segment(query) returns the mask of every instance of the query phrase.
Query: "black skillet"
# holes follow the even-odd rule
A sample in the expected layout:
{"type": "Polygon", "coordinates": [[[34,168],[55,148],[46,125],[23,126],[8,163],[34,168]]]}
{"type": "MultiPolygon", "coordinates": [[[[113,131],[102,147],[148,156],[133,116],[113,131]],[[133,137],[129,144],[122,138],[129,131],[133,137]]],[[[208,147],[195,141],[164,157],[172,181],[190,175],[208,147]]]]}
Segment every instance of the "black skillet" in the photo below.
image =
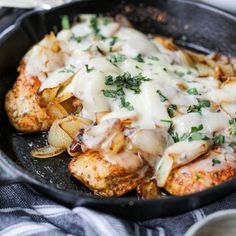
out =
{"type": "Polygon", "coordinates": [[[31,157],[30,153],[31,149],[45,145],[46,134],[23,135],[16,132],[9,123],[3,107],[5,93],[11,88],[17,75],[16,69],[19,61],[27,50],[47,33],[56,27],[60,30],[60,16],[69,15],[71,19],[81,13],[107,13],[111,14],[122,13],[128,17],[135,27],[147,33],[159,34],[173,37],[180,45],[206,52],[216,51],[228,55],[236,56],[236,18],[213,8],[197,3],[180,0],[154,0],[147,1],[129,0],[122,4],[118,1],[106,0],[99,1],[91,0],[75,2],[47,11],[36,11],[30,12],[21,17],[12,28],[0,37],[0,164],[0,184],[5,184],[21,182],[30,184],[39,191],[44,193],[52,198],[70,206],[81,205],[135,220],[141,220],[178,214],[210,203],[234,191],[236,184],[236,178],[211,189],[190,195],[180,197],[168,196],[164,198],[155,200],[139,200],[132,194],[125,197],[115,198],[104,198],[95,196],[79,182],[71,177],[66,169],[70,158],[64,154],[58,157],[43,160],[31,157]]]}

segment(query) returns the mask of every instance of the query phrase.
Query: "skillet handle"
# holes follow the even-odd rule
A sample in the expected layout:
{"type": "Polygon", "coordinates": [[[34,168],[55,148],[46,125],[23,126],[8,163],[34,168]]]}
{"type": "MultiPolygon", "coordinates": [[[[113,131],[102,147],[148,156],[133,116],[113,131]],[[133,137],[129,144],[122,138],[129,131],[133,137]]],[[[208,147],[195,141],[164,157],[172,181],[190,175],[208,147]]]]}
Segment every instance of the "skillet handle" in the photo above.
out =
{"type": "Polygon", "coordinates": [[[29,182],[24,178],[23,174],[21,174],[19,170],[13,167],[13,166],[10,162],[6,160],[5,155],[1,150],[0,152],[0,186],[5,185],[12,184],[12,183],[29,182]]]}

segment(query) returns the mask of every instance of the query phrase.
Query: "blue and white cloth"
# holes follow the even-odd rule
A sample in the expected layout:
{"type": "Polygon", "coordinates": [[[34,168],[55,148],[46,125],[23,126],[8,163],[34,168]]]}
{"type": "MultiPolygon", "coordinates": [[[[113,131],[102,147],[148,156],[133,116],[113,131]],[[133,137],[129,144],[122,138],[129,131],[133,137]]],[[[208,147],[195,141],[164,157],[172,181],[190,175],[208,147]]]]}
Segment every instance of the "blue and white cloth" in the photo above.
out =
{"type": "MultiPolygon", "coordinates": [[[[207,206],[187,213],[172,217],[164,218],[158,218],[151,220],[140,222],[129,221],[124,219],[106,214],[82,207],[78,207],[71,209],[47,198],[34,190],[31,186],[22,184],[13,184],[15,185],[4,186],[0,188],[0,236],[63,236],[68,235],[73,236],[183,236],[190,226],[202,219],[207,215],[219,210],[236,208],[236,192],[221,200],[207,206]]],[[[141,212],[136,213],[141,215],[141,212]]]]}

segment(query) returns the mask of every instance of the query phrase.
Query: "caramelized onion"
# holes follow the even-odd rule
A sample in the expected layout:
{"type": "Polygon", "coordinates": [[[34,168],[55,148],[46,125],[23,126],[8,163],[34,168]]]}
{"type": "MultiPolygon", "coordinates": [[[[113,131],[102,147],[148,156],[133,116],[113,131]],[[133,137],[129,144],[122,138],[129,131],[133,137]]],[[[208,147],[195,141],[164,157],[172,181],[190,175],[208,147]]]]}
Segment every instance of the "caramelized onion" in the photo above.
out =
{"type": "Polygon", "coordinates": [[[49,146],[47,146],[40,148],[35,149],[31,151],[31,155],[34,157],[39,158],[48,158],[60,155],[62,153],[66,150],[62,148],[53,147],[55,146],[47,145],[49,146]]]}
{"type": "Polygon", "coordinates": [[[60,148],[68,149],[66,148],[69,146],[70,146],[73,140],[68,133],[65,132],[60,126],[61,120],[58,120],[54,121],[49,131],[48,136],[48,143],[53,146],[60,148]]]}

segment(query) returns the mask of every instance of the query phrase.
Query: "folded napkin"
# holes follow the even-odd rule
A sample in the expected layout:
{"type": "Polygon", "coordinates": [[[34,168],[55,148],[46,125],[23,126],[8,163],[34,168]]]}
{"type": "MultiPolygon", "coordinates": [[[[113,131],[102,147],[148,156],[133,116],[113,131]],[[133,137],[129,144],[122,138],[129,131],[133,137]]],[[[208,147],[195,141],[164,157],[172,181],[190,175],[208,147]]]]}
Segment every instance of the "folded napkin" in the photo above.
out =
{"type": "MultiPolygon", "coordinates": [[[[230,195],[225,198],[207,206],[187,213],[172,217],[162,218],[158,218],[141,222],[136,222],[127,220],[82,207],[78,207],[71,209],[47,198],[34,190],[31,186],[22,184],[16,184],[7,186],[0,187],[0,236],[44,236],[48,235],[53,236],[67,235],[84,236],[183,236],[190,226],[202,219],[207,215],[219,210],[236,208],[236,192],[230,195]]],[[[142,212],[137,212],[137,214],[142,214],[142,212]]]]}

